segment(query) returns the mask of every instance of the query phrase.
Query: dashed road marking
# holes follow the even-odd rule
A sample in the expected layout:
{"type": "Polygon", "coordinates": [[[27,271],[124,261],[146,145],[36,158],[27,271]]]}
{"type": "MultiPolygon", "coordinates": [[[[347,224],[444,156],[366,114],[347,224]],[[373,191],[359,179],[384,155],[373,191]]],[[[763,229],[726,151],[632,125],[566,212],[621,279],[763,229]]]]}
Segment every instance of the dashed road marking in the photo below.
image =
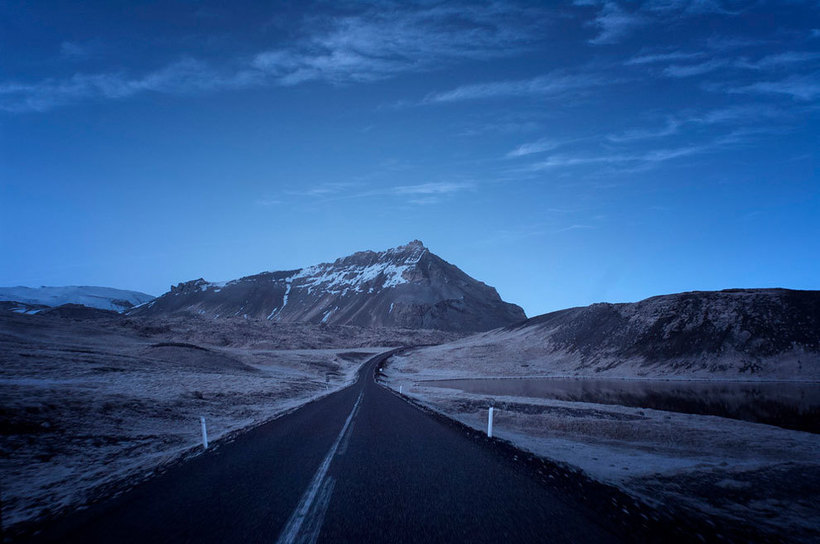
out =
{"type": "Polygon", "coordinates": [[[352,427],[352,423],[359,408],[363,393],[363,390],[359,395],[343,427],[314,476],[312,480],[289,519],[278,539],[276,544],[290,544],[294,543],[307,544],[313,544],[318,538],[335,483],[334,479],[327,476],[331,463],[341,443],[345,439],[352,427]]]}

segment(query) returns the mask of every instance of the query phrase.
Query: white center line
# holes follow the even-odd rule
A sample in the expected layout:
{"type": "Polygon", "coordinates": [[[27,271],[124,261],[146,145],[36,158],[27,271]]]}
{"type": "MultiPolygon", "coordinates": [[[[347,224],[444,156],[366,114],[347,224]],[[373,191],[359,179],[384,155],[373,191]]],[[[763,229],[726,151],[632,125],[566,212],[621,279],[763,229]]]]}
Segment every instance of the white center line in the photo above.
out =
{"type": "Polygon", "coordinates": [[[326,510],[329,503],[334,483],[331,478],[325,485],[325,481],[330,466],[339,446],[349,429],[359,407],[363,394],[363,390],[359,395],[341,431],[317,471],[278,539],[276,544],[291,544],[296,542],[313,543],[318,537],[326,510]],[[316,503],[317,496],[321,499],[316,503]]]}

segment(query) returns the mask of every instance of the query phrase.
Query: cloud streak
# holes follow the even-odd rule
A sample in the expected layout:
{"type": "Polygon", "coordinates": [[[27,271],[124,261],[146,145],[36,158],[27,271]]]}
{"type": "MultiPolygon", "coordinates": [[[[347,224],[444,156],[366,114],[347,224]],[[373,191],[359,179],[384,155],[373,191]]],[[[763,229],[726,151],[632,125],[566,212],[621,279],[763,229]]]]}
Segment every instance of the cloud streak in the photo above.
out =
{"type": "Polygon", "coordinates": [[[730,64],[728,60],[720,59],[714,59],[700,63],[684,65],[674,64],[667,67],[663,70],[663,74],[668,77],[679,78],[683,78],[702,75],[724,68],[730,64]]]}
{"type": "MultiPolygon", "coordinates": [[[[588,74],[570,74],[563,72],[555,72],[550,74],[527,79],[499,81],[464,85],[447,91],[432,93],[426,96],[422,102],[424,104],[434,104],[482,100],[501,98],[534,96],[556,98],[601,86],[607,82],[602,75],[588,74]]],[[[614,83],[611,79],[608,83],[614,83]]]]}
{"type": "Polygon", "coordinates": [[[670,62],[671,61],[691,60],[704,57],[705,53],[701,52],[672,51],[672,52],[648,54],[644,54],[633,57],[627,60],[624,64],[627,65],[645,65],[670,62]]]}
{"type": "Polygon", "coordinates": [[[704,152],[708,148],[704,146],[695,145],[675,148],[662,149],[639,153],[625,153],[578,155],[555,155],[545,160],[531,164],[525,170],[530,171],[542,171],[554,169],[598,164],[609,165],[616,165],[632,163],[637,164],[652,165],[678,158],[704,152]]]}
{"type": "Polygon", "coordinates": [[[590,25],[597,28],[598,34],[593,38],[589,40],[589,43],[596,45],[610,44],[617,43],[626,36],[633,30],[649,23],[648,18],[635,12],[627,12],[616,3],[617,2],[603,2],[599,12],[590,25]]]}
{"type": "Polygon", "coordinates": [[[563,143],[552,140],[541,139],[537,141],[522,144],[507,154],[507,158],[513,158],[525,156],[533,154],[547,152],[560,147],[563,143]]]}
{"type": "Polygon", "coordinates": [[[448,182],[429,182],[416,184],[381,187],[365,189],[361,183],[327,183],[304,191],[289,193],[293,195],[331,201],[342,200],[349,200],[385,197],[401,200],[406,203],[420,205],[436,204],[456,194],[476,190],[476,185],[471,182],[448,182]]]}
{"type": "Polygon", "coordinates": [[[174,94],[188,94],[225,89],[247,88],[262,83],[262,74],[245,70],[220,73],[205,63],[192,59],[185,59],[139,77],[129,77],[121,73],[78,74],[66,79],[47,79],[34,84],[0,83],[0,110],[15,113],[35,111],[44,111],[60,106],[86,99],[123,99],[147,92],[174,94]]]}
{"type": "Polygon", "coordinates": [[[789,116],[783,110],[766,105],[756,104],[750,104],[714,109],[701,112],[684,112],[668,117],[663,125],[659,127],[646,129],[635,129],[608,135],[606,139],[615,143],[622,143],[640,140],[663,138],[678,134],[686,127],[697,127],[717,125],[738,125],[756,123],[762,120],[772,121],[789,116]]]}
{"type": "Polygon", "coordinates": [[[556,230],[555,229],[555,233],[559,233],[577,230],[593,230],[597,228],[591,225],[583,224],[573,224],[556,230]]]}
{"type": "Polygon", "coordinates": [[[728,88],[726,91],[731,94],[783,95],[787,96],[798,101],[811,101],[820,97],[820,74],[814,74],[812,75],[796,75],[784,79],[771,81],[762,81],[746,85],[728,88]]]}
{"type": "MultiPolygon", "coordinates": [[[[251,55],[216,63],[194,58],[187,58],[141,74],[130,73],[125,67],[105,72],[76,74],[66,78],[48,78],[34,82],[0,81],[0,110],[15,113],[46,110],[84,100],[103,99],[122,99],[149,92],[181,94],[261,87],[290,86],[312,81],[340,84],[367,82],[390,78],[405,73],[438,69],[458,60],[499,58],[519,53],[537,40],[545,20],[544,12],[532,9],[518,9],[502,2],[481,7],[452,5],[440,6],[403,6],[388,10],[375,6],[355,16],[307,21],[306,29],[320,29],[283,47],[259,51],[251,55]]],[[[78,46],[67,44],[64,48],[69,55],[79,52],[78,46]]]]}
{"type": "Polygon", "coordinates": [[[756,61],[752,61],[745,58],[717,58],[694,64],[673,64],[666,67],[663,71],[664,75],[675,78],[683,78],[701,75],[727,68],[737,70],[768,71],[773,71],[790,69],[796,65],[805,64],[820,60],[820,53],[808,51],[788,51],[765,56],[756,61]]]}
{"type": "Polygon", "coordinates": [[[455,193],[474,188],[474,184],[466,183],[444,182],[433,182],[420,184],[400,186],[394,187],[386,190],[387,193],[397,195],[438,195],[455,193]]]}
{"type": "Polygon", "coordinates": [[[713,153],[728,147],[745,143],[751,138],[764,132],[751,130],[738,130],[704,143],[695,143],[673,147],[662,148],[643,151],[625,151],[619,152],[605,151],[600,153],[588,152],[584,154],[556,154],[544,160],[533,163],[522,169],[527,172],[540,172],[557,169],[580,167],[594,165],[625,167],[635,170],[645,170],[676,159],[702,154],[713,153]]]}
{"type": "Polygon", "coordinates": [[[753,3],[731,10],[724,7],[722,2],[715,0],[648,0],[640,3],[614,0],[577,0],[573,3],[577,6],[595,6],[598,10],[593,20],[587,25],[596,28],[597,34],[587,41],[593,45],[608,45],[622,42],[639,28],[668,21],[678,21],[684,18],[707,14],[730,16],[739,14],[753,3]]]}

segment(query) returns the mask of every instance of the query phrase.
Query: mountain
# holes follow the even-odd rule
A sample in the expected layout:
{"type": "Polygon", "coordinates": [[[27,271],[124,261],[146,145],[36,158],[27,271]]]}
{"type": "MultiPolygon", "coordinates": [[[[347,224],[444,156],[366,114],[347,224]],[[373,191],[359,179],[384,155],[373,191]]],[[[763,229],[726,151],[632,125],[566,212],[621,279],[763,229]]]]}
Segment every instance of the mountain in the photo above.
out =
{"type": "Polygon", "coordinates": [[[56,307],[66,304],[79,304],[93,308],[116,311],[120,312],[152,300],[153,296],[141,292],[94,286],[74,286],[30,288],[21,286],[15,287],[0,287],[0,301],[12,301],[22,303],[26,305],[56,307]]]}
{"type": "Polygon", "coordinates": [[[286,323],[298,322],[321,323],[370,327],[397,327],[465,332],[484,331],[524,320],[526,316],[520,307],[502,301],[495,289],[471,277],[432,253],[418,240],[406,245],[380,252],[364,251],[334,261],[296,270],[267,272],[222,283],[212,283],[199,279],[178,284],[162,296],[130,312],[134,315],[163,315],[179,313],[192,313],[215,317],[241,316],[265,319],[286,323]]]}
{"type": "Polygon", "coordinates": [[[458,340],[444,345],[416,350],[411,357],[420,368],[431,369],[434,374],[495,376],[506,375],[633,377],[684,377],[744,379],[781,379],[820,380],[820,291],[798,291],[782,289],[736,289],[714,292],[691,292],[653,297],[636,303],[620,304],[600,304],[548,313],[511,326],[458,340]]]}
{"type": "Polygon", "coordinates": [[[96,308],[80,304],[74,304],[70,303],[39,311],[37,315],[81,320],[104,319],[119,316],[119,313],[115,311],[96,308]]]}

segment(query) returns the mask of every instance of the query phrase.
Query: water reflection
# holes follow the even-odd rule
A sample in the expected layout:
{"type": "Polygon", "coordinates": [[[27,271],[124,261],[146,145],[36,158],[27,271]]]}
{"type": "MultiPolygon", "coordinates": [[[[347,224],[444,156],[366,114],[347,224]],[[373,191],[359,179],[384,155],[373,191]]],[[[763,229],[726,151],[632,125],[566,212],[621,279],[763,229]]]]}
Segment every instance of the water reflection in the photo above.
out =
{"type": "Polygon", "coordinates": [[[425,385],[457,389],[470,393],[545,398],[569,401],[620,405],[694,414],[711,415],[762,423],[820,434],[820,384],[815,383],[686,381],[654,380],[632,380],[581,378],[510,378],[506,379],[470,379],[425,381],[425,385]]]}

